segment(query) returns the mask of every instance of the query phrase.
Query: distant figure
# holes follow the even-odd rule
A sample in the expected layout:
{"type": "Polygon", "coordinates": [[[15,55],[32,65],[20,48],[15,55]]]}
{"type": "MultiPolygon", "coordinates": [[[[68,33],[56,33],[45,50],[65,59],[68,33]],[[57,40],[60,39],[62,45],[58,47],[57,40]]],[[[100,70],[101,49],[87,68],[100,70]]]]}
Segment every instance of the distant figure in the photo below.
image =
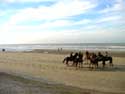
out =
{"type": "Polygon", "coordinates": [[[57,51],[60,52],[62,51],[62,48],[58,48],[57,51]]]}
{"type": "Polygon", "coordinates": [[[5,49],[2,49],[2,52],[5,52],[5,49]]]}
{"type": "Polygon", "coordinates": [[[58,49],[58,53],[60,51],[59,47],[58,49]]]}
{"type": "Polygon", "coordinates": [[[59,49],[62,51],[62,48],[59,49]]]}

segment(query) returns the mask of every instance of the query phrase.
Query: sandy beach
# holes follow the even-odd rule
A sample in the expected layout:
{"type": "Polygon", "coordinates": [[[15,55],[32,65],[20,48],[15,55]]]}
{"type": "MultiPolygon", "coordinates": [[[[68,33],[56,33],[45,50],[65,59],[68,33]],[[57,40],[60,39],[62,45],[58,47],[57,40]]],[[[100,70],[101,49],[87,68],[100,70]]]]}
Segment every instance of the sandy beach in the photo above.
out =
{"type": "MultiPolygon", "coordinates": [[[[11,74],[18,77],[18,76],[21,77],[35,81],[43,82],[43,81],[48,83],[61,84],[65,86],[74,87],[81,89],[74,93],[73,92],[69,93],[70,92],[66,93],[60,91],[56,93],[59,94],[124,94],[125,92],[125,53],[123,52],[110,52],[109,55],[110,53],[113,57],[113,59],[114,67],[112,68],[107,65],[105,69],[102,69],[100,64],[99,69],[96,69],[92,70],[88,68],[88,65],[84,65],[83,64],[84,68],[75,70],[77,69],[73,67],[67,67],[64,63],[63,65],[62,61],[64,58],[64,57],[68,56],[70,51],[65,51],[59,52],[55,50],[36,50],[32,52],[0,52],[0,71],[2,72],[1,77],[3,77],[3,72],[6,74],[7,72],[9,75],[11,74]],[[82,92],[82,90],[84,91],[86,92],[82,92]]],[[[75,89],[70,88],[72,89],[67,89],[67,91],[71,91],[75,89]]],[[[2,84],[0,82],[0,88],[2,88],[2,84]]],[[[44,94],[54,94],[52,93],[43,93],[44,94]]],[[[1,79],[2,82],[6,81],[1,79]]],[[[34,93],[27,93],[30,94],[36,94],[34,93]]],[[[5,79],[6,77],[6,75],[4,75],[5,79]]],[[[9,94],[7,93],[2,93],[5,94],[9,94]]],[[[38,94],[42,94],[42,93],[38,93],[38,94]]],[[[16,93],[14,94],[19,94],[17,93],[16,93]]]]}

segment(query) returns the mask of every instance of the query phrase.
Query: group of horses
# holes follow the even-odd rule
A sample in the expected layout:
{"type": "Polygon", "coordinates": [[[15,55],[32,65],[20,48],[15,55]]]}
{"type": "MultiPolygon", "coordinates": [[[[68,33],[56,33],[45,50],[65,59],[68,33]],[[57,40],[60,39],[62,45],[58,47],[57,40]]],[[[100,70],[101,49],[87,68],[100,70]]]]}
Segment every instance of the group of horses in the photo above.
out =
{"type": "Polygon", "coordinates": [[[82,52],[74,52],[76,53],[71,52],[70,55],[70,56],[65,57],[63,61],[63,63],[65,63],[68,67],[70,65],[69,62],[72,62],[72,66],[75,66],[77,69],[77,67],[82,68],[84,63],[84,62],[88,64],[89,66],[89,68],[98,68],[99,64],[100,61],[102,63],[102,67],[104,68],[106,64],[106,61],[108,61],[109,65],[112,66],[113,66],[113,61],[112,57],[108,55],[108,52],[105,52],[105,55],[101,54],[101,52],[97,52],[99,53],[97,54],[93,52],[89,53],[91,52],[86,51],[84,56],[82,52]]]}

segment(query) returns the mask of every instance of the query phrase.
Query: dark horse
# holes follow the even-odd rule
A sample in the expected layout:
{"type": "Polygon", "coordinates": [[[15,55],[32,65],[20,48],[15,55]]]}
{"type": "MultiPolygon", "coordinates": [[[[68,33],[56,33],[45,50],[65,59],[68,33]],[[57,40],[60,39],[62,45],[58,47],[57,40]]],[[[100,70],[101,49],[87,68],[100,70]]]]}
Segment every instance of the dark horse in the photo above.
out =
{"type": "Polygon", "coordinates": [[[90,65],[96,65],[94,66],[98,68],[98,63],[101,62],[102,62],[103,67],[104,69],[106,61],[109,61],[110,66],[113,66],[113,61],[112,57],[107,55],[105,56],[103,55],[99,52],[97,56],[95,53],[89,53],[86,55],[90,58],[87,59],[90,60],[90,65]]]}
{"type": "Polygon", "coordinates": [[[74,63],[75,60],[78,55],[78,54],[77,52],[74,56],[73,53],[72,51],[70,54],[70,56],[65,57],[63,61],[64,64],[65,62],[68,67],[70,61],[72,61],[74,63]]]}
{"type": "Polygon", "coordinates": [[[74,56],[72,52],[70,55],[70,56],[65,57],[63,61],[64,64],[65,62],[67,66],[69,66],[69,62],[73,62],[72,66],[76,66],[76,68],[79,64],[79,67],[82,67],[83,61],[82,57],[83,59],[83,54],[79,52],[80,53],[75,53],[74,56]]]}
{"type": "Polygon", "coordinates": [[[84,67],[83,66],[83,53],[79,52],[78,55],[74,60],[74,64],[77,68],[77,66],[80,68],[84,67]]]}
{"type": "MultiPolygon", "coordinates": [[[[113,60],[111,56],[103,56],[102,59],[103,67],[105,67],[106,60],[107,61],[109,61],[109,65],[112,66],[113,66],[113,60]]],[[[100,59],[100,61],[101,61],[101,60],[100,59]]]]}
{"type": "Polygon", "coordinates": [[[109,61],[110,66],[113,66],[113,60],[111,56],[103,56],[99,51],[98,56],[97,56],[94,54],[93,53],[90,59],[91,64],[96,65],[94,66],[98,67],[98,62],[100,62],[101,60],[103,67],[104,68],[106,64],[106,61],[109,61]],[[94,55],[94,56],[93,57],[93,55],[94,55]]]}

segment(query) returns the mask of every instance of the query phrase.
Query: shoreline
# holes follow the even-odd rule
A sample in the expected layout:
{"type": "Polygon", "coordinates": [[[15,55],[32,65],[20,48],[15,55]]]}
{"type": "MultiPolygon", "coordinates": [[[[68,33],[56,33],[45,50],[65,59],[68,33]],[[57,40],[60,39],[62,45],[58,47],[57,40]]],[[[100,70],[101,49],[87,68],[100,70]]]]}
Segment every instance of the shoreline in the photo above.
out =
{"type": "MultiPolygon", "coordinates": [[[[36,49],[32,51],[27,51],[29,52],[33,53],[32,52],[36,53],[40,53],[53,54],[65,54],[63,55],[68,54],[70,54],[72,52],[79,52],[79,51],[83,52],[84,55],[86,50],[69,50],[71,49],[64,50],[66,49],[59,51],[56,49],[36,49]]],[[[109,55],[113,56],[114,57],[125,57],[125,51],[108,51],[109,55]]],[[[88,49],[87,51],[96,53],[97,55],[98,52],[102,52],[103,55],[105,52],[106,51],[97,50],[99,51],[91,50],[89,51],[88,49]]]]}
{"type": "MultiPolygon", "coordinates": [[[[78,50],[64,49],[60,50],[56,49],[33,49],[35,50],[27,51],[3,51],[5,52],[1,51],[0,52],[1,53],[38,53],[49,54],[53,54],[64,55],[68,55],[72,52],[75,52],[73,53],[78,52],[80,51],[83,52],[84,55],[86,51],[93,52],[97,54],[98,52],[102,52],[100,53],[105,54],[106,51],[105,51],[97,50],[99,51],[95,50],[89,50],[91,51],[87,50],[78,50]]],[[[125,57],[125,51],[107,51],[108,52],[110,56],[115,57],[125,57]]]]}

